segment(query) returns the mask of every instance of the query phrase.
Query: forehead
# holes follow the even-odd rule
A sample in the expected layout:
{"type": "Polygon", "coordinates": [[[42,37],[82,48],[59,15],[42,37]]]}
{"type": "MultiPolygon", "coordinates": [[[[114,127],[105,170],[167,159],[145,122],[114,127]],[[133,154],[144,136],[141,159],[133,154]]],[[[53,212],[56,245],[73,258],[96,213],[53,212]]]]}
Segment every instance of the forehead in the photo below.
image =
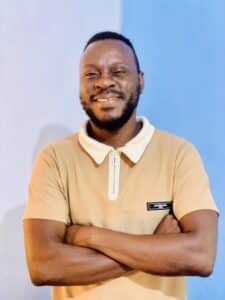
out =
{"type": "Polygon", "coordinates": [[[81,58],[81,67],[89,65],[96,65],[96,66],[116,64],[124,64],[132,68],[136,68],[134,54],[131,48],[123,42],[119,40],[108,39],[106,40],[101,40],[91,43],[85,50],[81,58]]]}

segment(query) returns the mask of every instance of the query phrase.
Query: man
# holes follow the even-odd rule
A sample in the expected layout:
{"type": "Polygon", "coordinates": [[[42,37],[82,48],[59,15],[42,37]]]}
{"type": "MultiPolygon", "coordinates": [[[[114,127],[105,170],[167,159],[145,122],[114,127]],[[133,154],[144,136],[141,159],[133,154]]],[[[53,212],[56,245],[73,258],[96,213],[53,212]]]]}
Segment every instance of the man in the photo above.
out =
{"type": "Polygon", "coordinates": [[[111,32],[103,32],[95,35],[88,41],[82,56],[80,66],[80,95],[81,103],[89,118],[80,131],[58,142],[47,146],[40,152],[33,169],[29,190],[29,198],[24,217],[24,227],[26,250],[29,269],[32,281],[37,285],[53,285],[53,299],[99,300],[104,299],[152,299],[157,300],[182,299],[186,298],[184,275],[194,275],[207,276],[212,272],[215,255],[217,219],[217,210],[209,190],[207,178],[198,153],[189,142],[153,127],[146,118],[136,118],[136,109],[140,94],[144,87],[144,75],[140,68],[137,56],[131,42],[122,35],[111,32]]]}

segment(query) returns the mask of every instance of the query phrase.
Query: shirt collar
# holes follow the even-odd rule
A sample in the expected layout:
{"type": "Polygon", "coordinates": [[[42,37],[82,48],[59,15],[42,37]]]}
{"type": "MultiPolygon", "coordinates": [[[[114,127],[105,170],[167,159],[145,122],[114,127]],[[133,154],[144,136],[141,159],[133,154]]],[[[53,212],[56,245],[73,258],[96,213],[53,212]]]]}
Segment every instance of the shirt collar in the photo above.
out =
{"type": "MultiPolygon", "coordinates": [[[[140,117],[137,119],[142,121],[143,125],[141,129],[137,135],[129,141],[123,146],[116,149],[118,151],[124,153],[133,163],[137,163],[143,154],[145,150],[153,135],[155,129],[153,125],[144,117],[140,117]]],[[[97,164],[101,164],[104,160],[110,151],[116,150],[112,147],[107,145],[99,142],[93,138],[89,137],[87,131],[87,125],[88,121],[86,121],[81,128],[78,133],[78,139],[80,144],[84,149],[94,160],[97,164]]]]}

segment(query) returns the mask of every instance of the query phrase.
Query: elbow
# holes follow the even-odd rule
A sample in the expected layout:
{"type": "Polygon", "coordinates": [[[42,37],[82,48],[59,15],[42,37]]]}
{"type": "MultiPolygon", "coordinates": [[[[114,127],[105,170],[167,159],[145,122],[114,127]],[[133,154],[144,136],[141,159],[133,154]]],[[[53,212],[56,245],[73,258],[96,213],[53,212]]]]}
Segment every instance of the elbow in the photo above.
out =
{"type": "Polygon", "coordinates": [[[28,269],[30,277],[32,283],[36,286],[55,285],[55,283],[60,283],[61,279],[62,269],[61,261],[55,246],[54,250],[52,247],[46,247],[48,248],[44,251],[34,252],[36,251],[27,251],[27,261],[28,269]]]}
{"type": "Polygon", "coordinates": [[[59,276],[60,272],[57,272],[57,266],[58,266],[57,262],[53,259],[49,257],[48,258],[48,259],[34,259],[28,262],[28,266],[31,282],[36,286],[54,285],[52,284],[55,282],[60,281],[60,280],[59,276]]]}
{"type": "Polygon", "coordinates": [[[32,276],[34,275],[30,276],[31,281],[33,285],[38,286],[42,286],[47,285],[44,280],[36,276],[32,276]]]}
{"type": "Polygon", "coordinates": [[[190,266],[190,275],[195,275],[203,277],[208,277],[212,274],[214,266],[214,256],[208,255],[205,251],[204,253],[200,253],[196,254],[195,259],[194,257],[190,266]]]}
{"type": "Polygon", "coordinates": [[[210,258],[206,255],[203,255],[206,257],[202,258],[202,263],[200,265],[199,272],[199,276],[204,277],[208,277],[212,274],[214,265],[214,259],[210,258]]]}
{"type": "Polygon", "coordinates": [[[212,274],[213,270],[213,268],[209,266],[205,265],[203,266],[202,267],[202,268],[196,271],[195,274],[196,275],[203,277],[208,277],[212,274]]]}
{"type": "Polygon", "coordinates": [[[216,248],[215,243],[213,244],[210,240],[197,238],[197,239],[193,240],[195,241],[194,246],[192,243],[192,247],[189,247],[188,252],[189,253],[186,257],[190,254],[189,259],[186,259],[186,262],[189,262],[188,265],[190,275],[195,275],[203,277],[209,277],[212,273],[213,272],[216,253],[216,248]]]}
{"type": "Polygon", "coordinates": [[[212,270],[206,269],[208,270],[203,270],[205,271],[201,272],[201,274],[199,274],[199,276],[204,277],[208,277],[212,274],[212,270]]]}
{"type": "Polygon", "coordinates": [[[49,283],[49,274],[46,270],[42,263],[38,262],[39,263],[32,263],[32,266],[29,267],[29,271],[31,282],[36,286],[41,286],[48,285],[49,283]]]}

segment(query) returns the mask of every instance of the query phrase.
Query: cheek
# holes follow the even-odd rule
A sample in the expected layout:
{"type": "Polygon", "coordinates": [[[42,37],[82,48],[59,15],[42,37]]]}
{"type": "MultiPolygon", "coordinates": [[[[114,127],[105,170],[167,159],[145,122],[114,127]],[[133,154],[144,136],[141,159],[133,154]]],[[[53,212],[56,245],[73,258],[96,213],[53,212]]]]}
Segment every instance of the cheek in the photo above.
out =
{"type": "Polygon", "coordinates": [[[81,79],[80,84],[80,98],[82,101],[86,101],[90,99],[89,98],[91,92],[91,88],[90,84],[84,83],[81,79]]]}
{"type": "Polygon", "coordinates": [[[127,83],[128,84],[124,85],[123,89],[126,94],[126,98],[129,99],[131,97],[132,97],[136,96],[137,90],[137,83],[135,82],[129,83],[131,82],[127,83]]]}
{"type": "Polygon", "coordinates": [[[131,76],[125,80],[122,84],[122,87],[123,89],[126,93],[132,95],[130,94],[135,94],[137,89],[138,84],[139,80],[138,82],[138,77],[136,76],[131,76]]]}

